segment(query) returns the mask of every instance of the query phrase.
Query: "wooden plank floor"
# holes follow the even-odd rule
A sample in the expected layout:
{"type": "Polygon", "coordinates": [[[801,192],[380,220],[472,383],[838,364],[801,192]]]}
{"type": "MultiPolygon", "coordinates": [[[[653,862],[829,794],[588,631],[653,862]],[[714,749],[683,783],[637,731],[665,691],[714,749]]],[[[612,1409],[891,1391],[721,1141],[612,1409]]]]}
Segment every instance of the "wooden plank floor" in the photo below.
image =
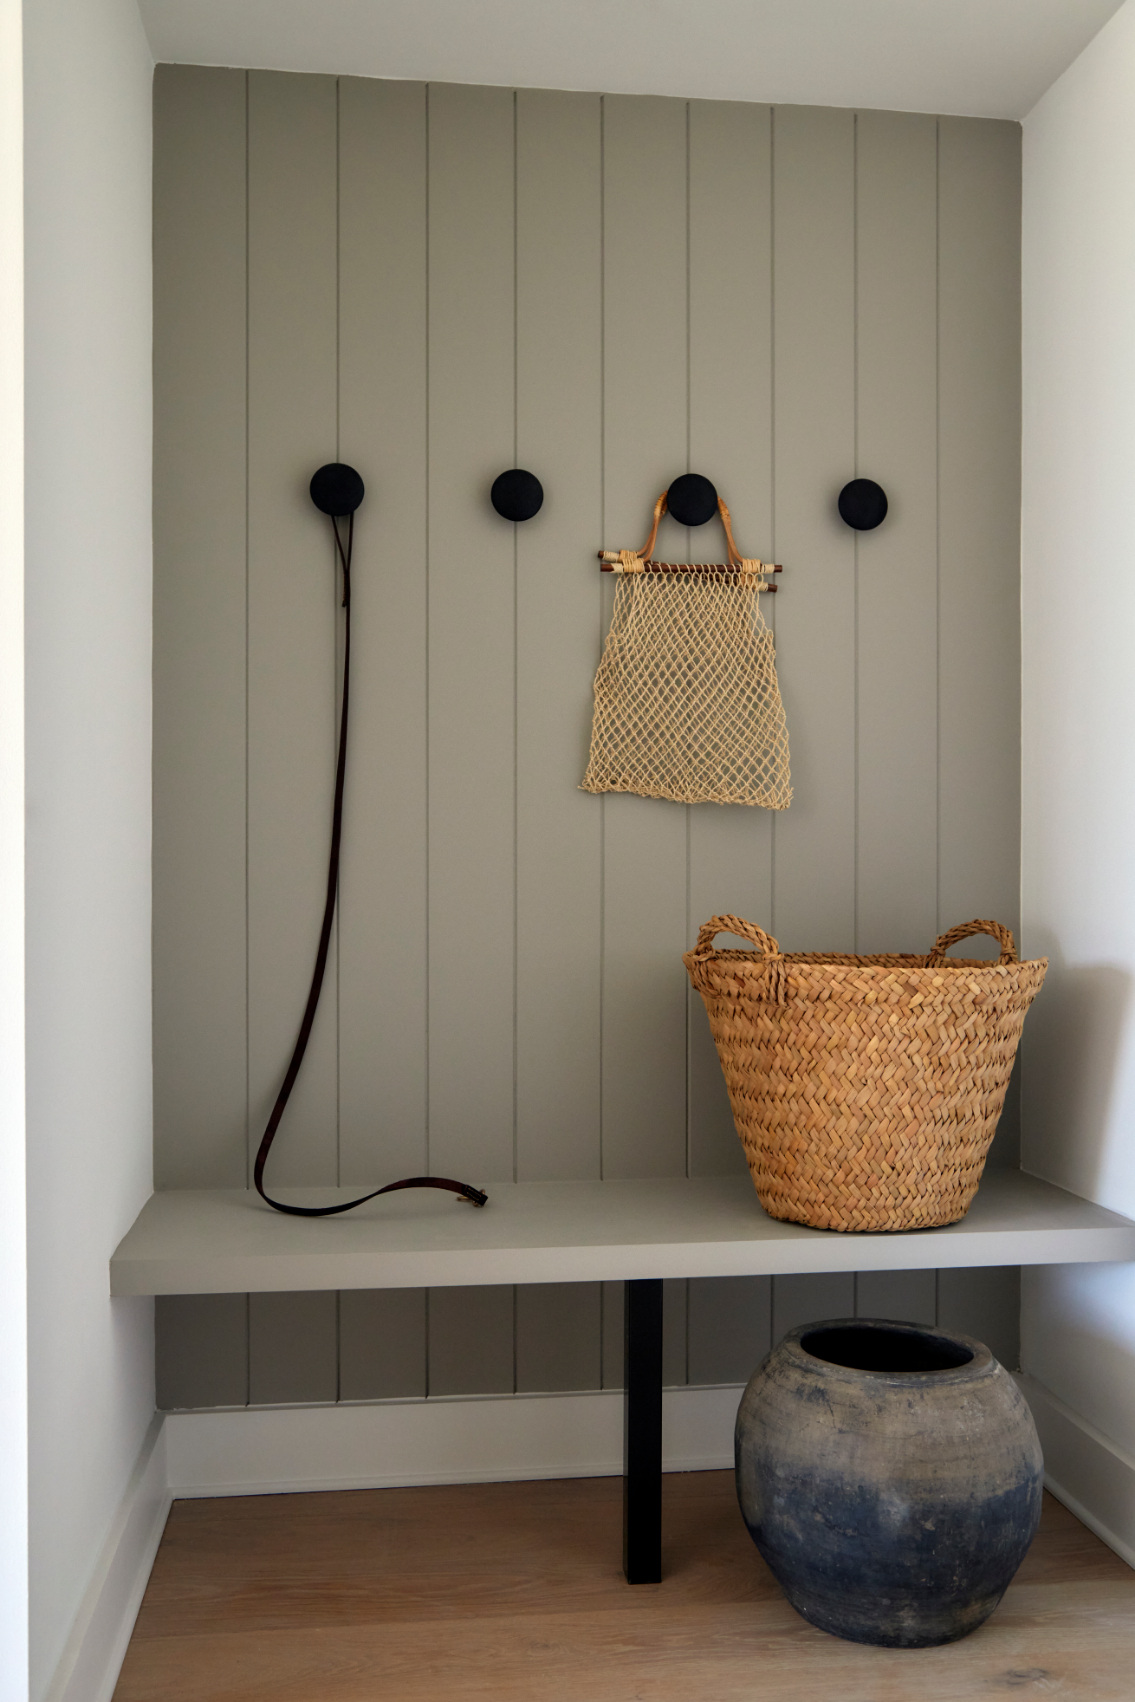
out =
{"type": "Polygon", "coordinates": [[[621,1481],[596,1479],[180,1501],[172,1511],[115,1695],[115,1702],[489,1702],[757,1702],[969,1702],[973,1698],[1059,1696],[1071,1702],[1129,1702],[1135,1694],[1135,1573],[1048,1496],[1040,1535],[999,1609],[988,1624],[963,1643],[925,1652],[877,1650],[841,1642],[809,1626],[788,1606],[754,1549],[738,1515],[730,1472],[710,1472],[666,1477],[664,1583],[628,1589],[619,1574],[621,1481]]]}

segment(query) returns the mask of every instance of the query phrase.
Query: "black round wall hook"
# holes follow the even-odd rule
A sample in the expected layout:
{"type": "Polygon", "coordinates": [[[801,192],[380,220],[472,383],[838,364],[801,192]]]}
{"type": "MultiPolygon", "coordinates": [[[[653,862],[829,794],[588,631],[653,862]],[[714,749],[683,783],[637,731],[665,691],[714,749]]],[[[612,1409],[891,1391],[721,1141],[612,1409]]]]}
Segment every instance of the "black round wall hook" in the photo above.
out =
{"type": "Polygon", "coordinates": [[[856,478],[844,486],[838,496],[838,510],[841,517],[848,526],[857,530],[870,530],[879,526],[888,513],[888,499],[882,487],[874,481],[864,478],[856,478]]]}
{"type": "Polygon", "coordinates": [[[671,484],[667,492],[667,511],[678,524],[687,527],[695,527],[705,524],[718,513],[718,493],[712,482],[704,476],[694,473],[687,473],[676,478],[671,484]]]}
{"type": "Polygon", "coordinates": [[[311,478],[309,488],[311,500],[320,511],[333,518],[352,515],[364,500],[365,486],[360,474],[350,465],[335,462],[320,467],[311,478]]]}
{"type": "Polygon", "coordinates": [[[539,512],[544,500],[544,492],[540,480],[529,471],[518,467],[501,472],[493,482],[490,493],[490,500],[497,513],[507,520],[518,523],[529,520],[539,512]]]}

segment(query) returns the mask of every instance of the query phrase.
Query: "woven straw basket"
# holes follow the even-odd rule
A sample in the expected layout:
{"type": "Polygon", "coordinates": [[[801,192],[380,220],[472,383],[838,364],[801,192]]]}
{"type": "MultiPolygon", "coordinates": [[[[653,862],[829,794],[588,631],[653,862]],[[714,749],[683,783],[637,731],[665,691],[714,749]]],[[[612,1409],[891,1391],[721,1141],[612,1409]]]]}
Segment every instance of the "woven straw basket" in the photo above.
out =
{"type": "Polygon", "coordinates": [[[897,1231],[946,1225],[962,1218],[973,1200],[1001,1111],[1026,1012],[1045,978],[1047,959],[1019,963],[1012,932],[993,921],[972,921],[941,935],[928,955],[781,954],[776,940],[738,916],[716,916],[702,926],[695,949],[683,956],[691,981],[704,999],[739,1133],[760,1202],[771,1217],[843,1231],[897,1231]],[[990,934],[1002,947],[998,962],[944,958],[950,945],[975,934],[990,934]],[[750,939],[757,950],[714,950],[713,941],[720,931],[750,939]]]}

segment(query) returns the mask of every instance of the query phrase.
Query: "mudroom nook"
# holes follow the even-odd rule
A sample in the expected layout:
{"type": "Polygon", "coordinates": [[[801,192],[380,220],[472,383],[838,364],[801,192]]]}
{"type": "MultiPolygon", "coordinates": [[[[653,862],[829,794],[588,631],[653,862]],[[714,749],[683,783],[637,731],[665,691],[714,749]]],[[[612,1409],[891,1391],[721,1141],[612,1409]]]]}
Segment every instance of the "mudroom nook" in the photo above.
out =
{"type": "Polygon", "coordinates": [[[1122,1694],[1135,1594],[1130,979],[1126,498],[1134,340],[1128,309],[1135,0],[965,6],[712,4],[692,44],[680,8],[534,17],[523,8],[128,0],[12,11],[2,60],[24,120],[3,167],[22,384],[3,392],[14,479],[6,529],[10,752],[3,773],[10,1083],[6,1106],[8,1335],[5,1702],[232,1702],[241,1697],[657,1696],[848,1689],[1071,1688],[1090,1702],[1122,1694]],[[795,1531],[808,1499],[849,1507],[843,1536],[795,1531]]]}

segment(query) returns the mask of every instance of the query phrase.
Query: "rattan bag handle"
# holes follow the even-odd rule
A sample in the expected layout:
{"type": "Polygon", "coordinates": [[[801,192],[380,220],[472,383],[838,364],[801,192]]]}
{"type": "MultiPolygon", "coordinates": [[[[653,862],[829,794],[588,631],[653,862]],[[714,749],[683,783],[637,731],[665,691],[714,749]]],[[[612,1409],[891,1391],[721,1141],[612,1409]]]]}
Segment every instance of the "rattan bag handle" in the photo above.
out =
{"type": "Polygon", "coordinates": [[[977,935],[986,935],[997,941],[1000,947],[999,965],[1018,962],[1018,954],[1013,932],[994,920],[974,920],[967,923],[956,926],[940,936],[931,951],[927,961],[928,967],[938,966],[944,961],[946,952],[954,944],[964,939],[977,935]]]}
{"type": "Polygon", "coordinates": [[[764,955],[768,962],[768,994],[776,1004],[784,1005],[786,997],[786,973],[778,942],[753,923],[733,915],[721,915],[712,918],[701,926],[695,948],[687,957],[687,964],[697,966],[704,964],[715,955],[713,943],[719,933],[726,932],[748,940],[764,955]]]}
{"type": "MultiPolygon", "coordinates": [[[[652,526],[647,542],[639,552],[619,552],[625,570],[630,563],[641,567],[651,556],[655,546],[661,518],[667,511],[667,500],[668,494],[665,490],[654,505],[652,526]]],[[[718,509],[727,541],[729,565],[734,568],[756,571],[764,565],[754,562],[749,564],[741,557],[733,536],[730,512],[723,499],[718,497],[718,509]]]]}

